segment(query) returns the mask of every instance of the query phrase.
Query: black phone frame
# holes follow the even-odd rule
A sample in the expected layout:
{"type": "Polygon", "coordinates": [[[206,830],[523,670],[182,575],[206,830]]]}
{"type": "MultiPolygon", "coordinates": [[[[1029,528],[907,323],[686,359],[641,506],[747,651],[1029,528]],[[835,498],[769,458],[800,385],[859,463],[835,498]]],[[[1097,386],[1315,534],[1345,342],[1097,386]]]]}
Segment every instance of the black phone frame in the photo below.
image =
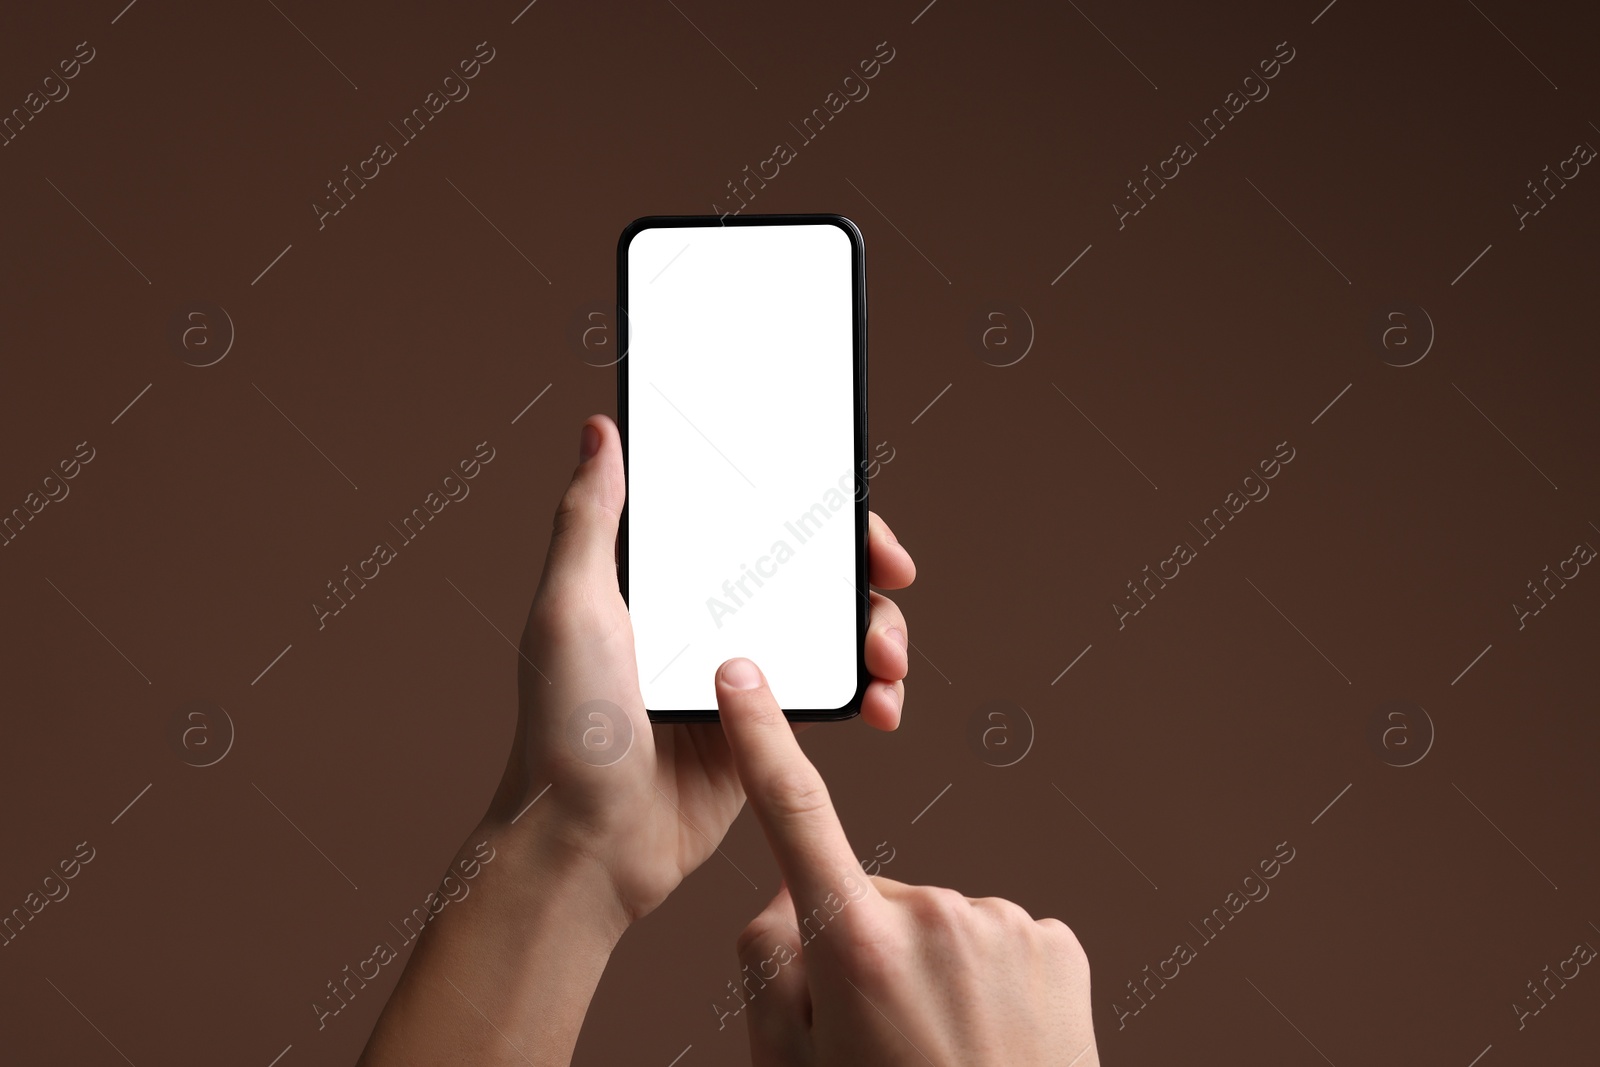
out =
{"type": "MultiPolygon", "coordinates": [[[[857,716],[871,678],[865,663],[864,652],[869,615],[867,544],[869,480],[865,474],[867,463],[867,331],[864,239],[855,223],[843,215],[828,213],[805,214],[644,216],[634,220],[620,234],[617,253],[617,305],[616,328],[618,336],[617,385],[618,422],[626,472],[629,452],[627,361],[629,340],[627,255],[632,239],[646,229],[722,226],[791,225],[835,225],[846,233],[851,245],[853,322],[854,464],[856,544],[857,686],[849,702],[836,709],[785,709],[786,718],[795,722],[840,721],[857,716]]],[[[629,591],[628,566],[629,506],[625,499],[619,525],[617,561],[619,588],[626,603],[629,591]]],[[[693,710],[653,710],[646,707],[648,716],[652,722],[678,723],[719,721],[717,708],[693,710]]]]}

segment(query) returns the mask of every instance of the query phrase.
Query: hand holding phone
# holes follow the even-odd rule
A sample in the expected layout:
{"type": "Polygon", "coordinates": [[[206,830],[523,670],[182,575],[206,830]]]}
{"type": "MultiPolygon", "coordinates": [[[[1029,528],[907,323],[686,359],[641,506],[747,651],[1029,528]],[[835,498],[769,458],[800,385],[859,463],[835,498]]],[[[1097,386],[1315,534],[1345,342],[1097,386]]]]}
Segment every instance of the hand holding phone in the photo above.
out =
{"type": "MultiPolygon", "coordinates": [[[[685,876],[708,857],[742,806],[743,796],[722,731],[714,724],[652,725],[646,716],[635,659],[633,626],[618,587],[614,550],[626,493],[618,428],[609,418],[594,415],[583,425],[578,468],[557,509],[549,553],[522,640],[518,662],[521,711],[510,760],[495,802],[495,819],[535,835],[549,829],[575,851],[597,859],[618,891],[621,907],[630,920],[652,910],[685,876]]],[[[874,592],[865,654],[872,671],[863,717],[875,728],[891,730],[898,726],[907,667],[904,618],[892,601],[874,592]]],[[[916,575],[913,562],[879,518],[870,516],[870,577],[886,589],[907,586],[916,575]]]]}
{"type": "MultiPolygon", "coordinates": [[[[519,709],[510,755],[490,808],[463,848],[471,856],[483,844],[495,858],[473,882],[471,905],[445,908],[428,926],[374,1032],[362,1063],[374,1065],[567,1063],[610,950],[630,924],[652,910],[715,850],[745,801],[724,733],[716,724],[654,725],[646,717],[635,665],[633,630],[617,582],[615,546],[626,491],[618,427],[598,414],[585,421],[580,434],[578,467],[557,508],[548,555],[517,654],[519,709]],[[477,1005],[496,1025],[462,1026],[463,1003],[477,1005]]],[[[892,602],[874,592],[865,655],[872,675],[861,718],[876,729],[893,730],[899,724],[906,669],[905,620],[892,602]]],[[[874,585],[892,590],[911,584],[915,566],[880,519],[870,515],[869,576],[874,585]]]]}

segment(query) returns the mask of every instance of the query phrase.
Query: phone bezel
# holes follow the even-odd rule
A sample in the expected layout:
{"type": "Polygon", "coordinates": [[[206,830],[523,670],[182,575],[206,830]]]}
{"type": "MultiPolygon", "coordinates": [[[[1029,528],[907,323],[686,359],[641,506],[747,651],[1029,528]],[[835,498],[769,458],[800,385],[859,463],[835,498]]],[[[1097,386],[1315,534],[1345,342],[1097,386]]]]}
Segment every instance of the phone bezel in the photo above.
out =
{"type": "MultiPolygon", "coordinates": [[[[627,354],[628,350],[628,252],[633,238],[646,229],[718,226],[833,225],[845,231],[851,246],[853,345],[853,404],[856,559],[856,646],[857,686],[849,702],[836,709],[784,709],[790,721],[839,721],[857,716],[871,677],[864,662],[864,646],[869,618],[867,546],[869,484],[864,472],[867,460],[867,334],[864,241],[858,227],[844,215],[828,213],[807,214],[647,216],[633,220],[619,236],[617,259],[617,330],[620,355],[617,361],[618,422],[626,472],[629,446],[627,354]]],[[[718,709],[656,710],[645,707],[651,721],[665,723],[718,721],[718,709]]],[[[618,545],[618,581],[625,603],[628,598],[628,560],[629,506],[625,500],[619,526],[618,545]]]]}

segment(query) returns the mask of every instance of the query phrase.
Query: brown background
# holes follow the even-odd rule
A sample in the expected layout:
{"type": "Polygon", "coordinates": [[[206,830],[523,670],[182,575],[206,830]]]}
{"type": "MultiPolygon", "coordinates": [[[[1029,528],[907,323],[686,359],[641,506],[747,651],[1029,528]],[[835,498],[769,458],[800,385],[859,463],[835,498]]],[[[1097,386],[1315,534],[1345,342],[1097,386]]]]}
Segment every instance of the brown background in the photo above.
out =
{"type": "MultiPolygon", "coordinates": [[[[904,604],[916,647],[904,728],[886,737],[853,722],[806,735],[862,856],[888,841],[893,877],[1006,896],[1072,924],[1089,949],[1104,1062],[1547,1064],[1593,1059],[1600,980],[1587,969],[1520,1032],[1511,1005],[1581,940],[1600,944],[1594,656],[1600,581],[1588,568],[1520,632],[1511,604],[1581,541],[1597,544],[1592,318],[1600,180],[1587,169],[1519,232],[1510,204],[1579,142],[1597,143],[1592,16],[1503,3],[1118,5],[826,4],[770,9],[724,3],[387,5],[336,11],[298,1],[109,3],[8,9],[0,30],[0,108],[12,109],[83,39],[98,55],[0,156],[4,249],[0,505],[9,512],[85,439],[97,457],[0,555],[5,645],[4,911],[86,839],[97,857],[0,955],[6,1060],[21,1063],[347,1064],[358,1054],[397,967],[318,1031],[311,1001],[426,895],[488,801],[513,725],[515,636],[529,601],[584,414],[614,410],[614,375],[572,342],[582,309],[613,297],[615,236],[642,213],[703,213],[883,40],[896,58],[752,203],[752,211],[841,211],[861,224],[869,249],[872,438],[896,449],[872,496],[921,567],[904,604]],[[309,604],[485,438],[498,457],[417,543],[320,633],[309,604]],[[1297,450],[1271,489],[1120,632],[1110,604],[1284,440],[1297,450]],[[309,203],[486,39],[494,62],[320,232],[309,203]],[[1295,60],[1122,231],[1109,205],[1283,40],[1295,60]],[[1271,889],[1120,1031],[1127,982],[1158,962],[1281,841],[1297,850],[1271,889]],[[1037,736],[1023,762],[997,770],[966,740],[973,713],[991,699],[1025,707],[1037,736]],[[1366,731],[1390,699],[1425,707],[1437,736],[1421,763],[1393,768],[1366,731]],[[238,338],[220,364],[188,367],[168,328],[198,300],[225,307],[238,338]],[[214,767],[187,766],[172,723],[196,699],[226,707],[237,738],[214,767]],[[1387,366],[1372,323],[1406,304],[1426,308],[1438,340],[1415,366],[1387,366]],[[974,325],[998,307],[1026,358],[978,345],[974,325]]],[[[587,1020],[578,1063],[744,1063],[742,1025],[718,1032],[712,1005],[735,972],[732,939],[777,886],[777,872],[748,813],[712,859],[617,951],[587,1020]]]]}

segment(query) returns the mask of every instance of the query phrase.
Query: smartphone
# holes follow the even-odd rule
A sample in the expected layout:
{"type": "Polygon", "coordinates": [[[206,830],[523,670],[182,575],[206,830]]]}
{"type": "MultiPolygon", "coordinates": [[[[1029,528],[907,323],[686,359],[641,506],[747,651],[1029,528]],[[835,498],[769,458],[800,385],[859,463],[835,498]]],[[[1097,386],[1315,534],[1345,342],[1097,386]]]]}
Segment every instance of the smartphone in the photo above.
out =
{"type": "Polygon", "coordinates": [[[866,314],[863,239],[856,225],[839,214],[747,216],[664,216],[639,218],[624,229],[618,244],[618,411],[628,482],[618,547],[619,581],[631,615],[640,685],[652,721],[679,722],[716,720],[714,672],[728,658],[744,656],[758,663],[786,716],[797,721],[838,720],[858,714],[869,676],[862,656],[867,625],[866,314]]]}

